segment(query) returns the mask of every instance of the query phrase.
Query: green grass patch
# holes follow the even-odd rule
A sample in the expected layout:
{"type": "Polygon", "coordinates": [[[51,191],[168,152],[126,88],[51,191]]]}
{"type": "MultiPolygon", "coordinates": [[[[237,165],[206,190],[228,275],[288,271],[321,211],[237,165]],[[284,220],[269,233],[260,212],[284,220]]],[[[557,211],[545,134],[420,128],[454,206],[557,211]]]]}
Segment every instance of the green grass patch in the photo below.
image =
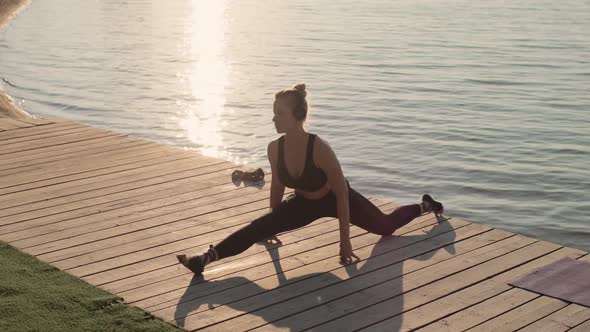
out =
{"type": "Polygon", "coordinates": [[[154,317],[142,310],[122,303],[122,299],[72,276],[17,250],[8,244],[0,242],[0,331],[177,331],[181,330],[161,320],[154,317]]]}

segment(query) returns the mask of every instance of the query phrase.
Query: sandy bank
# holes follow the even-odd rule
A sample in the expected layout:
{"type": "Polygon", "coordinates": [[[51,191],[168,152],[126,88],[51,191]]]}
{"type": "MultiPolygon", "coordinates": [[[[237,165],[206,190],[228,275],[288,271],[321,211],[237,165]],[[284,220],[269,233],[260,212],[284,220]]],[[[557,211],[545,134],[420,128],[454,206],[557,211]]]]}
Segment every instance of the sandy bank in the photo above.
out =
{"type": "MultiPolygon", "coordinates": [[[[0,29],[6,25],[16,14],[30,2],[30,0],[0,0],[0,29]]],[[[0,90],[0,117],[9,117],[18,119],[21,118],[32,118],[26,111],[19,109],[10,97],[0,90]]]]}

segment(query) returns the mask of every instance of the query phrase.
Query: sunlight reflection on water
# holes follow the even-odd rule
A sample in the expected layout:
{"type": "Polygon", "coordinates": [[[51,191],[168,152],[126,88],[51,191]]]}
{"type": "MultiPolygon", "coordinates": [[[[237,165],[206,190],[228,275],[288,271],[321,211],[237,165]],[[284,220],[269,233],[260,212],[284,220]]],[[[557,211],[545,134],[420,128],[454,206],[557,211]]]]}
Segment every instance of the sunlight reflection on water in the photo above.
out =
{"type": "Polygon", "coordinates": [[[195,22],[190,28],[190,34],[193,38],[186,41],[185,46],[189,50],[188,55],[191,61],[186,78],[189,82],[194,101],[185,105],[183,117],[179,122],[180,127],[184,130],[189,140],[202,145],[200,152],[206,155],[219,158],[226,158],[226,151],[221,133],[221,129],[225,100],[225,89],[227,82],[227,73],[225,53],[225,13],[226,1],[204,2],[192,2],[192,19],[188,22],[195,22]]]}

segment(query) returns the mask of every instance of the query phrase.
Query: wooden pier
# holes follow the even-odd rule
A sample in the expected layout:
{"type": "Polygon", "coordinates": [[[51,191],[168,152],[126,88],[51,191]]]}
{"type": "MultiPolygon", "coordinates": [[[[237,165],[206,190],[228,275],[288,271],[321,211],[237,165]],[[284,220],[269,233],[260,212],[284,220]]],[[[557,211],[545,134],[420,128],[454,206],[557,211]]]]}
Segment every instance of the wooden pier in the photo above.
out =
{"type": "MultiPolygon", "coordinates": [[[[203,277],[195,277],[175,259],[177,253],[198,254],[269,210],[270,174],[257,186],[234,185],[230,173],[241,166],[186,150],[74,122],[57,119],[20,120],[0,118],[0,239],[66,272],[122,297],[125,301],[187,330],[241,331],[245,330],[384,331],[410,330],[429,331],[499,331],[503,330],[542,331],[590,331],[590,308],[511,287],[508,282],[533,270],[564,257],[590,261],[587,252],[454,218],[439,221],[431,214],[418,218],[389,237],[370,234],[355,226],[350,227],[353,250],[363,261],[343,267],[338,261],[339,233],[337,219],[323,218],[305,227],[278,235],[283,245],[257,244],[241,254],[208,265],[203,277]]],[[[398,204],[374,199],[382,211],[392,211],[398,204]]]]}

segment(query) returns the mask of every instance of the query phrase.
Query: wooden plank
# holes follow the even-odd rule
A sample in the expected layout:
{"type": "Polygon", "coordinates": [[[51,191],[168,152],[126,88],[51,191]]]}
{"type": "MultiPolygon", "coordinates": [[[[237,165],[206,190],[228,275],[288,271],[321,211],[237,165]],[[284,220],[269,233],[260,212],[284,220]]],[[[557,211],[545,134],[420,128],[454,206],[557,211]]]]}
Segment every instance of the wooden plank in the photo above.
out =
{"type": "MultiPolygon", "coordinates": [[[[76,155],[81,157],[85,155],[90,154],[98,148],[106,149],[109,146],[98,140],[86,145],[81,145],[65,151],[62,150],[50,151],[33,155],[31,154],[9,155],[0,161],[0,170],[3,170],[18,167],[21,165],[28,166],[38,164],[44,164],[57,161],[61,159],[65,160],[76,155]]],[[[118,143],[127,142],[133,142],[137,144],[149,144],[148,142],[142,139],[126,136],[113,138],[109,137],[102,139],[105,141],[109,141],[112,148],[116,148],[118,143]]]]}
{"type": "MultiPolygon", "coordinates": [[[[57,241],[66,248],[53,247],[58,249],[41,254],[39,258],[51,263],[74,258],[83,255],[92,254],[103,259],[115,257],[124,254],[143,250],[205,234],[210,237],[212,224],[205,226],[201,224],[195,225],[196,219],[201,215],[195,215],[188,217],[164,222],[153,226],[149,219],[134,223],[125,224],[126,231],[119,231],[117,227],[77,236],[74,240],[82,244],[69,245],[66,240],[57,241]],[[108,237],[100,239],[94,233],[106,233],[108,237]]],[[[268,204],[268,197],[264,197],[269,193],[238,193],[234,194],[250,196],[252,200],[234,207],[209,213],[213,215],[221,214],[233,217],[230,213],[235,213],[239,215],[241,211],[247,214],[253,210],[259,213],[264,213],[268,204]]],[[[230,220],[227,224],[218,224],[219,229],[232,227],[237,221],[230,220]]],[[[53,242],[46,246],[55,246],[53,242]]],[[[31,248],[26,251],[31,252],[31,248]]]]}
{"type": "Polygon", "coordinates": [[[64,245],[75,246],[83,244],[94,237],[94,233],[114,227],[120,227],[133,222],[153,218],[159,218],[171,213],[194,208],[207,200],[201,200],[208,196],[229,194],[245,188],[242,186],[236,187],[233,183],[229,183],[225,172],[211,174],[206,183],[199,183],[190,178],[183,180],[183,185],[175,186],[160,184],[158,189],[151,192],[145,190],[129,197],[119,197],[115,201],[102,203],[98,205],[73,211],[73,212],[46,218],[39,224],[41,228],[55,223],[54,228],[58,230],[57,234],[33,227],[32,232],[39,233],[29,237],[13,242],[21,248],[33,249],[35,256],[63,249],[59,242],[64,245]],[[116,223],[108,223],[112,219],[117,219],[116,223]]]}
{"type": "MultiPolygon", "coordinates": [[[[64,228],[55,234],[57,238],[52,238],[46,241],[47,235],[43,235],[41,240],[34,236],[28,239],[12,242],[16,245],[35,255],[42,256],[47,261],[59,260],[85,253],[94,252],[93,247],[98,246],[99,250],[101,245],[109,249],[113,247],[118,240],[127,245],[131,238],[124,240],[117,237],[121,235],[133,233],[133,240],[139,240],[143,237],[162,236],[161,241],[168,236],[176,236],[181,234],[171,234],[180,227],[195,226],[194,222],[186,219],[205,209],[209,211],[212,207],[210,202],[222,202],[235,200],[235,209],[243,208],[253,202],[268,199],[269,191],[269,185],[261,189],[253,187],[236,187],[232,184],[227,184],[227,179],[220,178],[220,184],[210,187],[133,205],[133,212],[125,208],[119,208],[88,217],[95,220],[77,220],[82,226],[74,223],[72,227],[64,228]],[[116,227],[105,227],[88,230],[83,225],[96,223],[98,220],[117,218],[116,227]],[[150,232],[136,232],[145,227],[150,232]],[[160,223],[154,223],[149,219],[159,219],[160,223]],[[175,220],[169,215],[176,213],[175,220]],[[57,240],[58,235],[61,240],[57,240]]],[[[188,231],[183,229],[183,235],[188,231]]]]}
{"type": "Polygon", "coordinates": [[[0,169],[10,168],[21,163],[33,165],[55,160],[72,158],[76,155],[82,156],[86,154],[84,149],[88,148],[89,153],[92,149],[99,148],[111,147],[116,150],[121,143],[126,142],[133,142],[140,143],[137,145],[151,145],[151,142],[148,142],[142,139],[125,136],[109,136],[97,139],[90,142],[80,142],[69,145],[66,147],[60,146],[56,146],[37,151],[34,154],[27,152],[16,153],[4,156],[0,161],[0,169]],[[105,142],[109,142],[109,144],[105,144],[105,142]]]}
{"type": "MultiPolygon", "coordinates": [[[[46,156],[41,156],[37,159],[20,160],[5,164],[0,167],[2,171],[12,170],[21,168],[34,166],[41,167],[52,167],[53,163],[66,162],[75,163],[78,159],[107,152],[110,148],[111,153],[117,153],[121,150],[142,146],[147,148],[152,145],[150,144],[138,139],[127,137],[117,137],[113,138],[109,137],[102,141],[96,142],[90,145],[85,149],[82,147],[76,151],[60,153],[51,153],[46,156]]],[[[4,193],[1,189],[0,193],[4,193]]]]}
{"type": "Polygon", "coordinates": [[[590,331],[590,320],[588,320],[584,322],[569,330],[571,332],[585,332],[590,331]]]}
{"type": "Polygon", "coordinates": [[[4,209],[61,197],[99,188],[106,187],[110,184],[120,184],[133,181],[134,177],[144,175],[148,176],[153,172],[161,172],[170,166],[183,166],[190,162],[194,165],[203,164],[209,161],[207,157],[204,161],[202,156],[163,150],[142,149],[131,155],[121,155],[119,160],[109,160],[113,166],[106,165],[96,170],[80,173],[75,173],[60,179],[52,178],[55,183],[23,191],[22,190],[8,194],[0,195],[0,202],[4,209]]]}
{"type": "MultiPolygon", "coordinates": [[[[21,225],[14,224],[20,224],[34,218],[29,218],[29,213],[37,213],[40,209],[57,208],[61,205],[68,204],[110,194],[128,185],[132,188],[141,187],[141,181],[157,181],[159,176],[171,176],[192,171],[201,172],[211,171],[211,167],[218,165],[222,170],[229,166],[223,163],[219,164],[203,161],[196,161],[188,160],[184,164],[173,163],[169,160],[165,160],[161,158],[158,164],[147,166],[144,169],[138,168],[105,175],[109,177],[102,182],[90,182],[87,184],[72,186],[46,193],[41,192],[36,196],[31,197],[31,202],[23,201],[16,199],[2,202],[9,206],[0,211],[2,221],[8,221],[2,223],[0,234],[25,228],[29,228],[29,223],[21,225]],[[178,165],[178,169],[167,168],[162,167],[168,164],[178,165]],[[163,166],[155,170],[151,166],[163,166]],[[11,227],[5,228],[2,227],[12,225],[15,225],[11,227]],[[42,198],[45,193],[46,199],[42,198]],[[152,168],[147,171],[148,167],[152,168]]],[[[172,156],[164,158],[171,158],[172,156]]]]}
{"type": "MultiPolygon", "coordinates": [[[[19,225],[23,235],[13,234],[19,239],[12,242],[18,247],[23,249],[53,243],[58,240],[65,239],[127,224],[136,221],[151,218],[159,218],[164,215],[193,207],[191,201],[202,196],[201,192],[205,192],[210,188],[221,187],[220,191],[229,186],[226,172],[208,174],[201,182],[196,182],[195,178],[191,177],[171,182],[166,182],[152,186],[124,192],[120,194],[111,195],[110,200],[57,214],[34,219],[24,222],[19,225]]],[[[0,227],[0,232],[11,233],[6,228],[0,227]]],[[[50,251],[53,246],[46,248],[50,251]]],[[[78,243],[72,242],[72,246],[78,243]]]]}
{"type": "Polygon", "coordinates": [[[516,308],[487,321],[466,331],[499,331],[497,330],[513,331],[521,328],[533,322],[559,310],[566,306],[568,302],[553,299],[548,297],[539,297],[516,308]]]}
{"type": "MultiPolygon", "coordinates": [[[[80,134],[87,134],[97,132],[94,128],[86,126],[69,126],[67,127],[58,127],[62,130],[55,130],[49,131],[35,135],[31,135],[16,137],[10,139],[6,139],[2,141],[2,148],[6,147],[17,146],[17,144],[23,145],[25,142],[33,144],[40,140],[44,140],[53,138],[57,138],[61,136],[77,133],[80,134]]],[[[32,127],[35,127],[35,125],[28,125],[32,127]]]]}
{"type": "Polygon", "coordinates": [[[12,131],[6,131],[0,134],[0,142],[16,138],[25,137],[33,137],[36,135],[48,132],[57,131],[63,130],[68,127],[80,127],[85,126],[76,122],[66,121],[61,121],[52,124],[42,125],[26,128],[22,130],[12,131]]]}
{"type": "Polygon", "coordinates": [[[550,315],[543,318],[524,328],[519,331],[526,332],[551,332],[566,331],[582,323],[587,320],[590,320],[590,308],[575,304],[572,303],[550,315]]]}
{"type": "Polygon", "coordinates": [[[4,194],[0,199],[4,206],[0,211],[0,216],[15,214],[20,212],[18,207],[24,204],[30,204],[28,211],[35,210],[38,206],[37,202],[44,200],[43,206],[49,206],[52,200],[68,194],[85,192],[107,187],[118,184],[122,184],[159,175],[171,174],[182,171],[223,162],[215,159],[187,154],[165,154],[170,152],[159,153],[155,150],[147,150],[140,147],[130,155],[124,152],[120,154],[118,159],[92,167],[90,162],[87,170],[74,173],[67,169],[62,173],[70,178],[74,176],[75,180],[62,182],[56,172],[51,175],[55,183],[31,189],[24,192],[20,191],[4,194]],[[85,176],[94,173],[105,173],[98,176],[85,176]],[[105,182],[101,184],[94,180],[96,178],[105,182]],[[173,165],[172,170],[166,167],[173,165]],[[127,179],[119,179],[124,175],[127,179]],[[31,197],[25,198],[29,192],[31,197]]]}
{"type": "Polygon", "coordinates": [[[67,145],[83,141],[91,142],[91,141],[102,137],[111,136],[125,136],[127,135],[116,133],[111,131],[94,129],[96,130],[89,134],[77,134],[77,133],[61,136],[52,139],[35,141],[30,143],[28,142],[24,142],[11,145],[8,147],[0,150],[0,155],[5,155],[24,151],[35,152],[41,151],[45,148],[53,146],[60,146],[67,147],[67,145]]]}
{"type": "Polygon", "coordinates": [[[510,270],[492,278],[476,284],[426,304],[415,309],[404,312],[402,322],[397,321],[399,317],[392,318],[387,321],[382,322],[368,329],[375,331],[392,327],[396,324],[402,324],[396,326],[401,330],[440,331],[447,331],[464,330],[474,326],[494,316],[507,311],[537,297],[535,294],[511,287],[508,282],[526,274],[536,268],[565,257],[578,258],[585,254],[583,251],[567,248],[563,248],[510,270]]]}
{"type": "Polygon", "coordinates": [[[36,118],[23,118],[18,120],[24,122],[38,126],[46,125],[56,123],[56,119],[36,118]]]}
{"type": "Polygon", "coordinates": [[[0,152],[0,156],[9,158],[10,156],[20,152],[37,153],[42,153],[45,149],[57,146],[64,148],[67,148],[73,144],[84,142],[88,143],[92,143],[96,140],[106,137],[124,137],[125,135],[112,132],[108,133],[73,134],[73,136],[66,135],[55,138],[51,138],[46,140],[42,140],[29,143],[27,142],[14,144],[14,146],[11,146],[0,152]]]}
{"type": "MultiPolygon", "coordinates": [[[[111,201],[118,196],[112,194],[128,192],[141,188],[192,177],[202,176],[209,173],[224,172],[229,173],[233,166],[233,164],[223,162],[181,171],[173,170],[169,171],[169,174],[158,176],[154,176],[132,182],[77,194],[75,197],[65,197],[52,200],[45,203],[35,203],[35,209],[24,206],[2,210],[0,210],[5,216],[0,218],[0,234],[14,231],[14,227],[18,228],[18,225],[14,225],[28,220],[79,209],[85,207],[111,201]]],[[[7,237],[2,235],[2,239],[7,237]]]]}
{"type": "Polygon", "coordinates": [[[15,129],[19,129],[19,127],[11,123],[9,118],[0,118],[0,128],[4,130],[5,131],[11,131],[15,129]]]}
{"type": "MultiPolygon", "coordinates": [[[[545,254],[556,250],[560,247],[554,244],[543,242],[534,243],[534,240],[523,237],[522,242],[515,243],[513,247],[499,248],[493,251],[488,250],[472,259],[458,256],[455,264],[438,267],[440,270],[431,271],[427,268],[401,282],[385,283],[330,303],[287,318],[272,324],[286,325],[298,328],[313,327],[319,329],[359,329],[373,324],[408,310],[432,301],[449,293],[459,290],[545,254]],[[300,320],[304,318],[309,318],[308,322],[300,320]],[[355,303],[353,307],[349,307],[351,303],[355,303]],[[404,294],[399,294],[402,289],[404,294]]],[[[264,325],[263,330],[271,329],[273,325],[264,325]]]]}
{"type": "Polygon", "coordinates": [[[160,147],[149,144],[127,144],[111,152],[106,151],[92,155],[62,161],[58,161],[53,165],[32,165],[27,172],[23,172],[17,173],[6,179],[0,182],[0,186],[4,187],[3,193],[10,193],[22,188],[28,188],[24,186],[37,183],[40,187],[60,183],[72,178],[76,179],[82,178],[89,172],[94,172],[111,168],[131,163],[133,158],[141,157],[153,153],[162,152],[170,154],[184,155],[193,157],[199,156],[194,154],[179,152],[175,150],[167,150],[160,147]]]}
{"type": "MultiPolygon", "coordinates": [[[[74,247],[68,252],[74,257],[64,257],[58,253],[53,255],[47,261],[65,270],[83,265],[118,257],[128,253],[141,252],[152,248],[156,251],[162,250],[161,245],[172,243],[177,244],[177,241],[166,242],[165,239],[158,239],[151,243],[145,248],[140,247],[138,243],[123,247],[115,246],[121,240],[123,244],[140,239],[144,235],[141,231],[150,229],[156,232],[167,232],[174,231],[180,215],[185,215],[180,220],[191,218],[193,223],[198,222],[198,216],[213,213],[220,210],[225,210],[255,202],[268,200],[269,191],[253,192],[249,194],[243,193],[244,189],[228,193],[229,199],[216,196],[208,196],[200,199],[193,208],[162,217],[144,219],[139,222],[129,223],[119,227],[111,228],[88,234],[86,238],[88,245],[82,248],[74,247]],[[108,240],[122,235],[129,235],[122,239],[108,240]],[[106,242],[110,242],[111,247],[106,247],[106,242]],[[101,237],[107,240],[100,241],[101,237]]],[[[198,234],[205,233],[210,239],[210,233],[216,226],[224,228],[230,225],[217,224],[201,227],[198,234]]],[[[39,258],[46,259],[48,255],[44,255],[39,258]]],[[[191,236],[189,241],[194,241],[191,236]]]]}
{"type": "Polygon", "coordinates": [[[34,126],[36,125],[32,124],[18,120],[19,119],[7,118],[1,118],[0,121],[1,121],[5,124],[9,124],[18,128],[24,128],[34,126]]]}
{"type": "Polygon", "coordinates": [[[319,302],[328,301],[334,296],[338,297],[355,292],[371,279],[378,283],[379,279],[400,277],[405,274],[448,260],[452,257],[451,248],[457,253],[465,253],[512,236],[512,234],[502,231],[487,231],[478,225],[472,224],[455,230],[457,237],[453,238],[444,233],[422,240],[423,230],[415,231],[406,235],[412,238],[412,244],[376,256],[370,252],[375,248],[389,243],[379,242],[373,247],[368,247],[358,250],[358,254],[365,263],[360,269],[340,266],[335,269],[321,273],[322,266],[307,266],[286,272],[283,280],[277,280],[276,276],[257,281],[253,284],[246,284],[238,289],[233,289],[198,298],[188,306],[170,307],[166,310],[176,309],[165,316],[175,316],[176,322],[184,322],[184,326],[191,328],[193,321],[198,321],[198,328],[213,325],[215,330],[225,330],[239,327],[243,330],[252,328],[313,306],[319,302]],[[474,236],[477,227],[484,232],[474,236]],[[254,291],[248,289],[258,289],[254,296],[249,295],[254,291]],[[214,307],[202,306],[206,303],[211,303],[214,307]],[[191,313],[185,320],[183,313],[191,313]]]}
{"type": "MultiPolygon", "coordinates": [[[[75,185],[75,181],[80,182],[85,181],[89,183],[93,182],[92,178],[100,176],[106,177],[113,176],[122,171],[129,171],[141,167],[141,163],[152,163],[150,170],[156,167],[154,161],[161,160],[184,160],[191,158],[197,161],[206,158],[195,154],[184,153],[173,150],[166,150],[155,146],[137,145],[131,145],[106,155],[86,158],[57,162],[52,165],[38,165],[22,168],[22,172],[1,175],[17,179],[13,181],[4,181],[3,195],[0,199],[4,201],[14,200],[20,195],[24,195],[22,188],[28,185],[39,184],[38,186],[30,188],[26,191],[32,196],[41,191],[56,190],[64,186],[75,185]],[[43,167],[52,170],[42,174],[43,167]],[[37,168],[42,168],[38,172],[37,168]]],[[[34,201],[34,197],[30,197],[29,201],[34,201]]],[[[5,173],[16,171],[11,169],[5,173]]],[[[140,169],[134,172],[141,172],[140,169]]]]}
{"type": "MultiPolygon", "coordinates": [[[[177,205],[170,208],[160,207],[159,198],[160,192],[169,193],[172,198],[178,194],[189,191],[189,188],[196,191],[211,187],[227,184],[228,171],[223,168],[219,171],[205,174],[197,174],[193,177],[188,177],[173,181],[159,183],[152,186],[145,186],[135,189],[112,194],[95,199],[89,203],[85,201],[77,202],[61,213],[41,216],[24,222],[19,225],[0,226],[0,233],[6,234],[12,232],[28,230],[33,233],[29,236],[25,234],[20,236],[16,234],[15,238],[23,239],[41,235],[48,240],[36,244],[51,242],[64,237],[59,237],[52,238],[49,234],[75,228],[84,228],[79,234],[84,234],[98,230],[121,225],[125,222],[121,218],[126,215],[158,208],[163,208],[159,213],[164,214],[184,209],[177,205]],[[112,214],[100,214],[111,210],[112,214]],[[144,205],[138,206],[138,203],[146,201],[144,205]],[[195,180],[198,176],[200,181],[196,184],[195,180]],[[179,192],[173,191],[174,187],[179,192]],[[184,187],[184,190],[178,189],[184,187]],[[41,228],[36,230],[33,228],[41,228]]],[[[175,202],[170,201],[170,206],[175,202]]]]}
{"type": "MultiPolygon", "coordinates": [[[[449,304],[455,309],[462,305],[467,307],[451,316],[440,320],[441,321],[428,326],[423,330],[452,331],[464,326],[463,330],[469,328],[495,316],[504,313],[538,297],[538,295],[533,293],[516,289],[511,289],[490,298],[481,297],[478,293],[468,292],[472,295],[471,302],[475,302],[474,306],[469,307],[462,302],[449,304]],[[483,301],[478,303],[475,301],[483,301]]],[[[408,312],[411,317],[411,322],[403,322],[400,330],[409,330],[411,326],[425,322],[428,318],[420,318],[417,314],[425,312],[426,308],[420,307],[408,312]]],[[[465,296],[465,292],[459,292],[459,295],[451,294],[448,299],[444,298],[434,302],[429,303],[423,307],[433,307],[432,303],[439,302],[449,303],[452,300],[465,296]]],[[[476,285],[469,288],[478,290],[481,285],[476,285]]],[[[436,317],[442,314],[436,313],[436,317]]],[[[379,323],[378,327],[383,326],[379,323]]],[[[442,312],[447,312],[448,309],[442,312]]]]}
{"type": "Polygon", "coordinates": [[[67,121],[63,121],[63,122],[27,128],[22,130],[16,131],[7,131],[0,134],[0,142],[17,138],[26,137],[33,137],[39,134],[56,131],[60,131],[72,127],[81,127],[85,126],[78,123],[67,121]]]}
{"type": "MultiPolygon", "coordinates": [[[[465,329],[470,328],[482,322],[521,306],[527,302],[537,299],[540,295],[519,289],[511,289],[509,290],[466,309],[458,313],[456,317],[464,317],[463,321],[459,320],[459,324],[452,325],[456,328],[460,325],[465,327],[465,329]]],[[[453,316],[453,322],[456,322],[456,318],[453,316]]],[[[480,297],[478,300],[482,300],[480,297]]]]}
{"type": "Polygon", "coordinates": [[[20,153],[42,153],[54,148],[59,147],[63,149],[66,149],[76,144],[84,143],[88,144],[93,143],[98,140],[104,139],[106,137],[125,137],[126,135],[114,133],[103,133],[105,134],[81,135],[75,138],[62,139],[58,142],[54,140],[36,144],[34,146],[30,145],[26,148],[22,148],[19,150],[5,151],[5,153],[0,155],[4,158],[12,157],[16,156],[20,153]]]}
{"type": "MultiPolygon", "coordinates": [[[[308,274],[307,268],[314,268],[322,272],[329,271],[342,267],[338,259],[339,232],[337,223],[331,223],[333,230],[322,237],[321,241],[314,239],[312,243],[304,243],[304,252],[300,249],[288,254],[288,250],[295,250],[300,244],[281,249],[280,262],[276,256],[271,259],[266,255],[249,264],[245,264],[244,260],[239,260],[239,264],[221,264],[204,272],[208,282],[192,280],[192,275],[188,274],[174,280],[173,284],[150,285],[149,289],[133,291],[138,294],[131,298],[131,293],[121,292],[129,302],[172,319],[174,317],[163,314],[166,312],[170,313],[172,307],[179,305],[190,307],[200,297],[253,282],[257,282],[269,277],[276,279],[277,267],[282,275],[289,271],[297,269],[304,274],[308,274]],[[216,283],[210,281],[223,277],[223,281],[216,283]],[[148,296],[152,294],[158,294],[158,296],[148,296]]],[[[420,241],[445,233],[455,228],[467,227],[468,223],[463,221],[453,220],[449,224],[431,229],[432,225],[438,222],[433,218],[419,220],[415,223],[410,223],[397,231],[406,236],[390,237],[391,243],[382,243],[375,249],[374,245],[383,237],[369,233],[357,227],[350,228],[351,240],[355,252],[364,253],[371,250],[374,256],[380,255],[420,241]],[[425,226],[433,232],[425,232],[425,226]]],[[[478,234],[487,230],[480,228],[475,230],[470,229],[478,234]]],[[[286,280],[281,277],[282,283],[290,283],[286,280]]],[[[451,238],[450,234],[446,234],[446,240],[451,238]]]]}
{"type": "Polygon", "coordinates": [[[43,130],[39,129],[35,126],[17,131],[22,135],[14,135],[6,137],[2,140],[3,144],[0,150],[0,154],[4,154],[10,152],[15,152],[30,146],[38,146],[44,141],[63,139],[73,137],[75,138],[78,135],[85,135],[111,133],[115,133],[115,132],[97,128],[67,123],[60,126],[43,127],[43,130]],[[34,133],[26,133],[29,131],[37,131],[34,133]]]}
{"type": "Polygon", "coordinates": [[[29,124],[26,128],[22,128],[17,131],[7,132],[0,135],[0,142],[14,143],[37,140],[42,137],[46,136],[59,135],[59,133],[66,133],[72,130],[100,131],[104,131],[107,129],[102,129],[91,126],[88,126],[80,123],[69,121],[65,121],[46,125],[37,125],[29,124]]]}
{"type": "MultiPolygon", "coordinates": [[[[208,158],[198,154],[185,151],[181,149],[168,149],[158,144],[152,144],[148,143],[134,148],[130,148],[130,153],[126,155],[124,150],[105,151],[99,154],[87,155],[80,155],[74,159],[53,162],[49,165],[27,165],[21,173],[25,173],[19,178],[11,181],[6,180],[2,182],[4,185],[17,182],[25,182],[25,175],[32,177],[36,180],[47,178],[46,173],[55,176],[54,174],[67,175],[67,171],[78,173],[83,171],[95,169],[101,166],[110,164],[110,160],[124,159],[133,156],[135,152],[141,154],[145,151],[160,151],[172,153],[183,153],[192,156],[197,156],[203,158],[208,158]],[[99,165],[92,168],[92,162],[99,165]],[[76,165],[80,165],[77,170],[76,165]]],[[[107,146],[113,142],[109,140],[102,141],[103,146],[107,146]]],[[[15,172],[7,170],[6,172],[15,172]]]]}

